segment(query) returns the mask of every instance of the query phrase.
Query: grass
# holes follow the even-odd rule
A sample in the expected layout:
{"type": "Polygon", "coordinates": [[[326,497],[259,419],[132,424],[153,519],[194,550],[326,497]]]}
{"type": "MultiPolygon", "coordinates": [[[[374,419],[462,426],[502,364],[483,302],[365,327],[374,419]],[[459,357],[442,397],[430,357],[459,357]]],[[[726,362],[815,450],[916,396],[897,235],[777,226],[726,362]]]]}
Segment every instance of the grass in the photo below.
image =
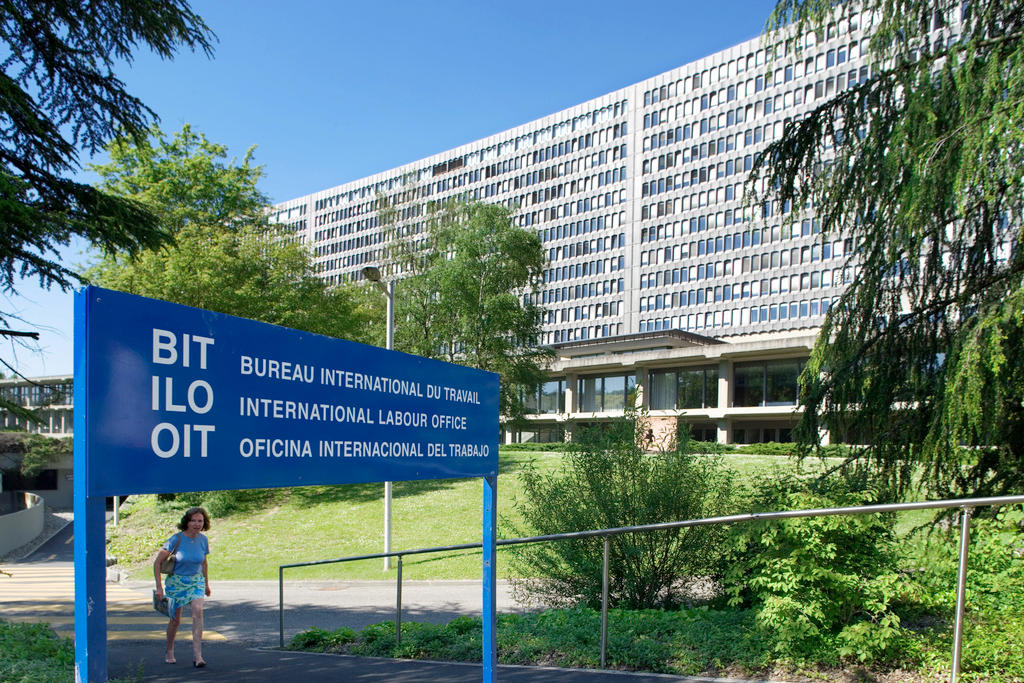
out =
{"type": "MultiPolygon", "coordinates": [[[[375,553],[382,551],[383,484],[356,484],[259,490],[245,493],[236,509],[229,514],[217,515],[215,495],[193,494],[215,515],[210,532],[212,580],[277,580],[279,565],[375,553]]],[[[480,542],[482,512],[482,482],[478,479],[449,479],[393,483],[393,550],[480,542]]],[[[108,554],[118,557],[120,565],[130,569],[131,579],[151,578],[151,559],[160,545],[172,534],[186,504],[181,501],[162,503],[154,496],[134,496],[123,505],[120,526],[107,528],[108,554]]],[[[558,469],[564,456],[558,451],[501,450],[498,483],[499,536],[507,536],[508,522],[518,520],[513,502],[521,492],[521,475],[529,462],[542,471],[558,469]]],[[[477,579],[480,575],[480,551],[412,556],[403,562],[403,578],[410,580],[477,579]]],[[[380,559],[288,570],[290,579],[372,580],[393,577],[396,570],[382,571],[380,559]]],[[[744,479],[775,471],[792,470],[798,466],[791,458],[767,455],[729,455],[725,462],[744,479]]],[[[801,466],[804,471],[819,471],[823,463],[810,459],[801,466]]],[[[905,523],[908,528],[928,520],[928,511],[905,523]]],[[[509,565],[499,559],[499,577],[508,578],[509,565]]]]}
{"type": "MultiPolygon", "coordinates": [[[[383,484],[359,484],[262,490],[250,493],[239,511],[214,519],[209,535],[211,542],[211,574],[218,580],[277,579],[279,565],[380,552],[382,548],[383,484]]],[[[393,549],[404,549],[480,542],[482,515],[482,482],[478,479],[453,479],[393,483],[393,549]]],[[[147,562],[173,530],[184,506],[181,502],[161,503],[153,495],[130,498],[124,509],[120,526],[108,528],[108,553],[118,557],[121,564],[134,568],[132,578],[149,578],[151,570],[147,562]]],[[[410,557],[404,562],[403,577],[410,580],[479,578],[480,552],[467,551],[451,556],[427,555],[410,557]]],[[[558,452],[502,452],[498,483],[498,510],[504,515],[512,511],[522,469],[531,461],[540,469],[556,468],[563,457],[558,452]]],[[[289,577],[296,579],[384,579],[390,575],[381,571],[379,559],[290,570],[289,577]]]]}
{"type": "MultiPolygon", "coordinates": [[[[211,573],[219,580],[277,579],[279,565],[381,552],[382,547],[383,487],[380,483],[259,490],[246,493],[240,507],[231,514],[216,516],[209,534],[211,542],[211,573]]],[[[480,540],[482,513],[482,482],[478,479],[451,479],[393,483],[393,549],[406,549],[476,542],[480,540]]],[[[123,506],[120,526],[108,528],[108,553],[117,557],[122,565],[132,568],[132,578],[150,578],[149,559],[172,532],[185,505],[181,502],[162,503],[154,496],[135,496],[123,506]]],[[[545,451],[503,450],[500,455],[498,486],[498,511],[507,520],[515,519],[514,500],[521,490],[521,474],[529,462],[542,471],[559,468],[564,456],[558,452],[545,451]]],[[[466,551],[457,554],[412,556],[403,562],[404,579],[472,579],[480,576],[480,552],[466,551]]],[[[288,570],[293,579],[384,579],[390,575],[381,571],[379,559],[288,570]]],[[[728,464],[744,476],[775,467],[794,467],[789,459],[770,456],[730,456],[728,464]]],[[[508,572],[507,564],[499,562],[499,572],[508,572]]]]}
{"type": "MultiPolygon", "coordinates": [[[[0,683],[70,683],[74,678],[74,644],[72,639],[58,637],[48,624],[11,623],[0,618],[0,683]]],[[[141,675],[136,679],[111,679],[110,683],[127,683],[132,680],[141,680],[141,675]]]]}
{"type": "Polygon", "coordinates": [[[47,624],[15,624],[0,620],[0,673],[0,682],[65,683],[73,678],[74,666],[74,646],[72,640],[59,638],[47,624]]]}

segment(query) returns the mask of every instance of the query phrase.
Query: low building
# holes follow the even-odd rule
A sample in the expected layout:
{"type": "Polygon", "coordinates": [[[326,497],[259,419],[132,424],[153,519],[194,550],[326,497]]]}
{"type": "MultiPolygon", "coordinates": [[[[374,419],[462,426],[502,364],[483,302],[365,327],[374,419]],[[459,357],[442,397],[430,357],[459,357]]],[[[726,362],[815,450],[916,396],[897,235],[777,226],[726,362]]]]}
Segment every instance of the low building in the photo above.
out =
{"type": "Polygon", "coordinates": [[[505,431],[505,442],[549,442],[570,439],[573,430],[622,417],[627,406],[640,406],[648,413],[653,442],[667,445],[675,436],[677,423],[686,423],[693,439],[726,443],[748,443],[791,440],[791,430],[799,419],[798,378],[816,340],[816,330],[722,340],[677,329],[607,338],[554,344],[556,358],[549,368],[550,378],[528,401],[527,428],[505,431]]]}
{"type": "Polygon", "coordinates": [[[2,477],[0,484],[0,508],[5,505],[17,507],[18,497],[25,493],[34,493],[42,497],[50,508],[73,508],[73,481],[72,458],[70,454],[62,456],[49,467],[32,476],[23,476],[19,472],[23,449],[20,443],[22,433],[37,434],[52,438],[71,437],[73,433],[73,378],[70,374],[29,379],[0,379],[0,396],[22,407],[33,410],[42,419],[38,422],[28,420],[0,407],[0,470],[2,477]]]}

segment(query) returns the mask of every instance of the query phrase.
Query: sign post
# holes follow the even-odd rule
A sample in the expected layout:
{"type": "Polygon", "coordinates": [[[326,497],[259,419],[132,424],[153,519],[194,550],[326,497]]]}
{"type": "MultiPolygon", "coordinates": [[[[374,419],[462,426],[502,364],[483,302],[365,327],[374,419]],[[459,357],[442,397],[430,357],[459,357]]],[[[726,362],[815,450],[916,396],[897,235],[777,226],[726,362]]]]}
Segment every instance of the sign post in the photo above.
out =
{"type": "Polygon", "coordinates": [[[278,487],[484,476],[484,576],[485,620],[493,621],[495,520],[494,497],[498,467],[498,375],[374,347],[88,286],[75,295],[75,564],[76,682],[106,680],[106,627],[104,533],[105,496],[126,494],[278,487]]]}

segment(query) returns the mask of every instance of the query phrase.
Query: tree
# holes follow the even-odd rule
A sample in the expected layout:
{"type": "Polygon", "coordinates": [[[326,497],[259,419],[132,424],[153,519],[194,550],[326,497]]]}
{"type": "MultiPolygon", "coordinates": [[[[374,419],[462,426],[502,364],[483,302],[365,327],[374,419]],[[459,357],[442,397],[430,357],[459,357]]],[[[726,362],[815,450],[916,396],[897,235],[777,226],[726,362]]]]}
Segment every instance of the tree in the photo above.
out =
{"type": "MultiPolygon", "coordinates": [[[[516,536],[542,535],[712,517],[732,512],[734,476],[717,457],[689,454],[689,438],[683,429],[672,448],[648,453],[638,436],[648,433],[646,417],[629,410],[625,416],[605,426],[582,430],[572,443],[559,471],[541,472],[531,466],[523,472],[523,495],[515,504],[524,524],[513,524],[511,531],[516,536]]],[[[677,607],[688,599],[687,585],[696,577],[701,579],[722,575],[721,557],[729,531],[724,525],[706,525],[673,530],[621,535],[611,538],[609,561],[609,600],[614,606],[630,609],[677,607]]],[[[601,605],[603,546],[599,538],[511,546],[512,560],[519,575],[530,578],[515,582],[515,591],[547,605],[584,604],[597,608],[601,605]]]]}
{"type": "MultiPolygon", "coordinates": [[[[540,283],[545,262],[542,244],[535,233],[513,226],[509,208],[475,202],[450,202],[435,208],[428,218],[425,233],[396,235],[390,245],[392,260],[403,276],[396,290],[396,317],[402,321],[396,328],[396,347],[408,352],[494,372],[501,374],[501,414],[514,417],[522,414],[521,391],[534,389],[545,377],[542,366],[549,353],[540,347],[541,311],[534,301],[540,283]]],[[[394,225],[385,205],[383,224],[394,225]]]]}
{"type": "MultiPolygon", "coordinates": [[[[167,239],[155,216],[139,203],[113,196],[68,177],[79,169],[78,152],[94,153],[118,133],[142,140],[155,113],[127,91],[113,71],[115,59],[130,62],[137,47],[146,47],[168,60],[182,47],[211,54],[214,35],[185,0],[127,0],[91,3],[68,0],[0,0],[0,40],[3,46],[3,72],[0,76],[0,227],[0,292],[13,293],[17,277],[37,277],[42,286],[66,289],[80,278],[60,260],[57,249],[78,235],[106,251],[121,250],[132,252],[158,245],[167,239]]],[[[0,407],[27,419],[36,419],[35,414],[0,396],[0,407]]],[[[20,320],[16,314],[0,310],[0,328],[20,320]]],[[[10,339],[24,339],[23,333],[0,329],[10,339]]],[[[16,373],[16,369],[0,358],[0,362],[16,373]]]]}
{"type": "Polygon", "coordinates": [[[365,332],[366,317],[353,298],[352,288],[330,287],[311,273],[309,254],[302,245],[266,221],[267,198],[256,188],[263,169],[252,164],[252,148],[240,162],[227,159],[227,149],[185,125],[171,140],[154,128],[151,138],[139,143],[122,137],[109,146],[110,164],[95,167],[104,191],[140,203],[160,218],[160,228],[175,237],[175,244],[136,253],[105,255],[86,275],[97,284],[114,289],[336,337],[361,339],[365,332]]]}
{"type": "Polygon", "coordinates": [[[83,3],[66,0],[0,0],[0,38],[4,45],[3,74],[0,78],[0,221],[5,230],[0,243],[0,289],[11,292],[17,277],[36,276],[43,286],[70,287],[78,275],[60,262],[56,249],[78,235],[107,251],[122,250],[133,252],[162,243],[167,237],[157,218],[144,205],[125,197],[117,197],[66,177],[78,170],[78,152],[95,153],[117,134],[142,141],[155,113],[130,94],[113,72],[115,59],[131,62],[134,48],[142,46],[170,59],[181,46],[211,54],[212,33],[184,0],[124,0],[120,2],[83,3]]]}
{"type": "MultiPolygon", "coordinates": [[[[814,445],[823,427],[871,442],[863,457],[881,468],[898,491],[910,487],[918,463],[935,493],[990,495],[1024,491],[1024,367],[1019,360],[1024,333],[1024,247],[1020,228],[1024,207],[1024,131],[1020,124],[1024,107],[1024,2],[1003,0],[957,3],[934,0],[866,0],[860,4],[812,0],[782,0],[772,16],[778,48],[799,50],[808,31],[823,37],[829,23],[857,21],[870,35],[871,73],[785,128],[756,163],[748,185],[759,201],[772,200],[780,209],[814,207],[826,239],[846,239],[856,248],[847,265],[856,276],[828,315],[802,379],[801,400],[806,409],[798,433],[805,444],[814,445]]],[[[797,209],[786,216],[792,221],[803,213],[797,209]]]]}

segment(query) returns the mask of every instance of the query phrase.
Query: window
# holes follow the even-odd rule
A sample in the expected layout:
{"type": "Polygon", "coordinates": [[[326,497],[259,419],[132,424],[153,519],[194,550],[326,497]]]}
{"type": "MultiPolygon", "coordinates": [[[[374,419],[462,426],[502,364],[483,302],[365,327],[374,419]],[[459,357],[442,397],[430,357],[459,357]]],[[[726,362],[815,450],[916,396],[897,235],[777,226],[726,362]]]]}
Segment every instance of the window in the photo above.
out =
{"type": "Polygon", "coordinates": [[[798,378],[806,361],[802,359],[770,361],[736,364],[734,368],[734,380],[733,405],[739,407],[796,405],[798,393],[798,378]]]}
{"type": "Polygon", "coordinates": [[[565,393],[566,383],[564,379],[552,380],[544,383],[539,387],[538,413],[547,414],[560,413],[565,412],[565,393]]]}
{"type": "Polygon", "coordinates": [[[718,366],[705,366],[707,367],[687,368],[664,371],[651,371],[650,376],[651,393],[650,406],[652,410],[690,409],[715,408],[718,404],[718,366]]]}
{"type": "Polygon", "coordinates": [[[586,412],[618,411],[634,405],[636,394],[636,380],[633,374],[587,377],[578,379],[579,405],[579,411],[586,412]]]}

